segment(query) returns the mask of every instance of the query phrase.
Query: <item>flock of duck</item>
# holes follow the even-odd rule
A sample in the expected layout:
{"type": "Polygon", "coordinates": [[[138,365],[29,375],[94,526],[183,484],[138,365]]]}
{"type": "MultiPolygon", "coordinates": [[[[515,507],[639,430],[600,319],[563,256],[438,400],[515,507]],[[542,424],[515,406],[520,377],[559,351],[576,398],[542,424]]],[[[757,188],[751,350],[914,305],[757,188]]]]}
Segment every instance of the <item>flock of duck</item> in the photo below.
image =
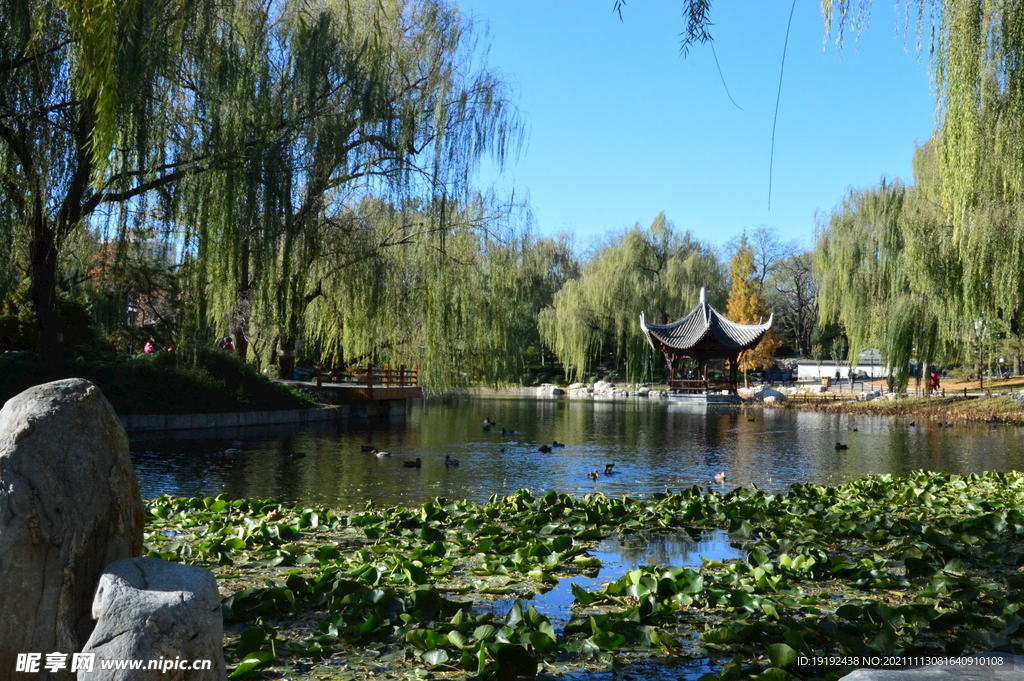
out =
{"type": "MultiPolygon", "coordinates": [[[[374,445],[360,445],[361,452],[371,454],[380,459],[391,457],[391,453],[387,451],[378,450],[374,445]]],[[[418,457],[414,459],[402,460],[402,467],[418,469],[422,468],[422,459],[418,457]]],[[[459,460],[451,458],[449,455],[446,455],[444,465],[450,468],[459,466],[459,460]]]]}
{"type": "MultiPolygon", "coordinates": [[[[391,453],[377,449],[374,445],[360,445],[361,452],[371,454],[381,459],[391,457],[391,453]]],[[[595,470],[586,474],[589,479],[596,480],[602,475],[610,476],[615,474],[614,463],[607,463],[602,474],[595,470]]],[[[550,453],[556,449],[566,447],[565,443],[555,440],[549,445],[544,443],[536,450],[542,453],[550,453]]],[[[402,460],[403,467],[417,469],[422,468],[423,462],[421,458],[402,460]]],[[[459,467],[460,461],[446,454],[444,464],[448,468],[459,467]]],[[[483,429],[486,433],[499,424],[488,417],[483,420],[483,429]]],[[[502,428],[500,433],[504,436],[517,434],[516,430],[502,428]]],[[[503,446],[499,448],[499,452],[504,453],[507,449],[503,446]]]]}
{"type": "MultiPolygon", "coordinates": [[[[586,474],[587,478],[596,481],[602,476],[611,476],[617,473],[613,470],[616,463],[606,463],[602,473],[594,469],[586,474]]],[[[388,458],[392,456],[390,452],[381,450],[372,445],[360,445],[361,452],[371,454],[380,459],[388,458]]],[[[231,442],[231,446],[224,449],[221,454],[228,456],[235,456],[243,453],[245,445],[242,441],[235,440],[231,442]]],[[[567,445],[556,440],[549,445],[545,444],[540,445],[537,451],[541,453],[550,453],[567,445]]],[[[401,460],[404,468],[418,469],[422,468],[423,462],[421,458],[401,460]]],[[[446,454],[444,462],[445,467],[450,468],[459,467],[460,461],[446,454]]],[[[488,432],[500,424],[486,417],[483,422],[483,430],[488,432]]],[[[713,476],[715,483],[724,484],[728,478],[726,471],[721,471],[713,476]]],[[[306,454],[302,452],[293,452],[284,454],[293,460],[305,458],[306,454]]],[[[834,448],[836,452],[840,452],[849,450],[849,445],[836,441],[834,448]]],[[[504,436],[517,434],[516,430],[502,428],[500,433],[504,436]]],[[[940,422],[934,425],[940,428],[952,428],[953,424],[949,422],[940,422]]],[[[910,421],[907,427],[916,427],[916,421],[910,421]]],[[[503,453],[507,450],[503,446],[498,450],[503,453]]],[[[859,431],[854,426],[850,431],[859,431]]],[[[754,418],[747,418],[748,421],[754,421],[754,418]]]]}

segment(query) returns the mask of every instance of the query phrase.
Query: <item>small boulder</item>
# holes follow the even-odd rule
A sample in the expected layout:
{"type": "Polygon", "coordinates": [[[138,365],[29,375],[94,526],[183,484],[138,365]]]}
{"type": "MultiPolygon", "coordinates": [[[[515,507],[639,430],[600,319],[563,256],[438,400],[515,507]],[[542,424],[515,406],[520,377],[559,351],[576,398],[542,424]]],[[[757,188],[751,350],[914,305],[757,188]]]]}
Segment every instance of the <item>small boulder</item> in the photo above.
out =
{"type": "Polygon", "coordinates": [[[223,653],[223,628],[220,598],[215,576],[207,569],[150,558],[135,558],[113,562],[102,575],[93,601],[92,612],[96,625],[82,652],[96,654],[92,672],[78,672],[82,681],[191,681],[221,681],[227,677],[223,653]],[[134,659],[162,661],[157,669],[131,670],[103,669],[100,660],[134,659]],[[209,669],[191,668],[198,663],[202,668],[207,660],[209,669]],[[188,669],[175,668],[188,665],[188,669]]]}
{"type": "Polygon", "coordinates": [[[1016,394],[1016,403],[1019,408],[1024,408],[1024,390],[1022,390],[1016,394]]]}
{"type": "Polygon", "coordinates": [[[549,384],[543,384],[537,388],[537,392],[538,396],[558,396],[566,393],[563,389],[557,386],[549,384]]]}
{"type": "MultiPolygon", "coordinates": [[[[113,408],[95,385],[83,379],[66,379],[30,388],[9,400],[0,411],[0,595],[0,680],[13,678],[18,653],[77,653],[94,629],[89,606],[103,570],[112,562],[141,554],[144,519],[143,505],[129,455],[128,438],[113,408]]],[[[54,673],[48,678],[72,678],[69,671],[54,673]]]]}

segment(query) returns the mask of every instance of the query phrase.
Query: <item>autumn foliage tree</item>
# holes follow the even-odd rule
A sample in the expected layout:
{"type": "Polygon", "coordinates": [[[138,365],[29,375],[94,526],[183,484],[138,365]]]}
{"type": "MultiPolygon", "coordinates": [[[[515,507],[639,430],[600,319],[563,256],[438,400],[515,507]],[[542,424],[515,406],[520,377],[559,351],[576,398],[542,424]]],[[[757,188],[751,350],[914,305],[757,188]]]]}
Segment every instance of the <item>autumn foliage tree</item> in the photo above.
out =
{"type": "MultiPolygon", "coordinates": [[[[726,317],[737,323],[754,324],[762,322],[769,314],[755,266],[754,253],[744,234],[730,263],[731,288],[728,300],[726,317]]],[[[772,364],[775,353],[782,344],[773,330],[769,330],[754,349],[742,352],[738,357],[739,369],[744,373],[744,386],[748,384],[747,372],[766,368],[772,364]]]]}

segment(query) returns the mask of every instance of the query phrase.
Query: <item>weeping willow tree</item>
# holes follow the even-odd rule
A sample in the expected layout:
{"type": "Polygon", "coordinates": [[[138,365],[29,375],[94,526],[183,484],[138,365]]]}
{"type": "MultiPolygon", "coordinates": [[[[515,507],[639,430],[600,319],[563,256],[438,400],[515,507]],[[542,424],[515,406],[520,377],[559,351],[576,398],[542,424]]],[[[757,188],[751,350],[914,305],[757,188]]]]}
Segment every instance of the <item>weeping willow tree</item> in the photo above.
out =
{"type": "MultiPolygon", "coordinates": [[[[949,239],[951,228],[941,222],[941,212],[930,199],[927,178],[921,177],[921,186],[908,187],[899,182],[882,181],[877,187],[849,192],[819,232],[814,270],[820,282],[819,307],[823,323],[842,322],[849,339],[851,368],[855,367],[856,355],[864,348],[877,346],[881,351],[893,387],[901,391],[908,385],[911,360],[927,363],[942,357],[951,358],[961,337],[943,334],[943,320],[959,316],[961,271],[956,267],[955,248],[949,239]]],[[[930,146],[919,149],[918,174],[929,169],[930,146]]]]}
{"type": "Polygon", "coordinates": [[[320,355],[334,363],[370,360],[395,365],[419,365],[421,380],[435,391],[474,381],[504,381],[522,372],[522,343],[536,334],[534,321],[545,291],[545,272],[557,271],[559,253],[521,230],[518,213],[490,196],[478,195],[460,204],[445,200],[442,205],[411,203],[402,206],[372,198],[349,208],[350,220],[363,223],[358,232],[365,241],[362,253],[354,257],[351,250],[333,252],[325,258],[323,294],[310,303],[306,331],[309,338],[318,339],[320,355]]]}
{"type": "MultiPolygon", "coordinates": [[[[939,227],[925,247],[897,255],[912,273],[939,273],[935,285],[916,288],[934,314],[939,336],[944,343],[963,343],[974,334],[975,324],[1000,328],[1019,340],[1024,289],[1024,221],[1021,214],[1024,185],[1024,5],[1004,0],[954,0],[940,3],[922,1],[905,3],[916,12],[918,36],[929,35],[938,115],[934,139],[917,155],[928,160],[929,171],[919,175],[920,163],[915,161],[915,192],[928,201],[918,201],[915,211],[928,210],[939,227]]],[[[839,34],[854,23],[852,6],[859,5],[861,14],[866,3],[823,3],[827,25],[834,19],[839,34]]]]}
{"type": "Polygon", "coordinates": [[[62,3],[8,0],[0,3],[0,175],[0,232],[5,244],[1,288],[24,275],[28,277],[38,333],[38,350],[52,365],[61,361],[62,337],[56,304],[60,264],[82,231],[105,220],[123,234],[136,223],[166,215],[178,180],[232,164],[241,150],[218,145],[213,124],[205,116],[230,94],[230,77],[202,85],[188,75],[207,73],[223,55],[221,47],[245,4],[121,0],[77,1],[62,3]]]}
{"type": "MultiPolygon", "coordinates": [[[[370,335],[395,326],[405,314],[388,299],[390,271],[375,267],[401,245],[412,253],[447,254],[430,240],[460,241],[452,207],[471,203],[468,178],[485,153],[502,162],[507,151],[518,143],[519,128],[502,83],[492,72],[474,63],[480,52],[470,22],[452,5],[432,0],[353,0],[349,2],[284,2],[264,17],[265,26],[237,50],[246,55],[243,96],[252,98],[248,116],[232,113],[230,124],[234,136],[244,136],[248,126],[268,131],[257,154],[229,171],[198,176],[189,183],[193,199],[178,216],[197,255],[191,266],[194,288],[204,293],[194,326],[215,325],[247,338],[258,320],[262,352],[280,355],[280,376],[290,377],[299,339],[328,348],[369,349],[370,335]],[[351,209],[371,196],[397,205],[398,215],[416,215],[413,227],[401,226],[403,218],[351,209]],[[344,308],[339,291],[357,311],[337,317],[344,324],[321,318],[325,311],[344,308]]],[[[449,367],[442,343],[431,343],[421,355],[426,366],[449,367]]],[[[455,316],[435,330],[458,337],[473,321],[467,316],[455,316]]]]}
{"type": "Polygon", "coordinates": [[[543,310],[538,320],[542,338],[566,367],[568,377],[583,378],[595,361],[607,350],[625,365],[627,381],[637,380],[648,372],[650,360],[649,347],[637,322],[642,311],[654,323],[665,323],[681,317],[697,303],[701,286],[722,292],[725,277],[718,259],[709,247],[693,238],[689,231],[680,235],[662,213],[656,217],[649,229],[634,228],[609,240],[583,267],[579,278],[569,280],[555,296],[552,306],[543,310]]]}

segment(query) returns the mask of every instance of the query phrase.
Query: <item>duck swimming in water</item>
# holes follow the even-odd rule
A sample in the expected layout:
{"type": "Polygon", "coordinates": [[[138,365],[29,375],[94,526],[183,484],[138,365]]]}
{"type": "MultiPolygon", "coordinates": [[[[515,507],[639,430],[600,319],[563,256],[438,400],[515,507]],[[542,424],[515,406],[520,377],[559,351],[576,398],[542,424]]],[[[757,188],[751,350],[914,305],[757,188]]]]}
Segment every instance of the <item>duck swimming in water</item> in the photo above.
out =
{"type": "Polygon", "coordinates": [[[539,447],[538,451],[542,453],[549,453],[552,451],[552,447],[546,444],[539,447]]]}
{"type": "Polygon", "coordinates": [[[613,470],[613,469],[615,465],[614,463],[605,464],[604,475],[612,475],[614,471],[613,470]]]}
{"type": "Polygon", "coordinates": [[[599,479],[599,475],[596,471],[592,471],[587,474],[588,479],[595,480],[599,479]]]}
{"type": "Polygon", "coordinates": [[[446,467],[459,467],[459,460],[451,458],[449,455],[446,455],[445,462],[444,462],[446,467]]]}
{"type": "Polygon", "coordinates": [[[560,448],[565,447],[565,443],[559,443],[557,440],[552,443],[552,447],[555,448],[560,448]]]}
{"type": "Polygon", "coordinates": [[[714,476],[714,481],[720,484],[725,482],[727,478],[727,475],[725,471],[722,471],[714,476]]]}
{"type": "Polygon", "coordinates": [[[377,450],[378,449],[373,449],[372,452],[377,458],[383,458],[391,456],[390,452],[377,450]]]}
{"type": "Polygon", "coordinates": [[[421,459],[417,458],[413,461],[403,461],[403,466],[407,468],[411,468],[420,469],[422,464],[421,459]]]}
{"type": "Polygon", "coordinates": [[[848,450],[848,445],[837,442],[835,445],[835,450],[838,451],[848,450]]]}

